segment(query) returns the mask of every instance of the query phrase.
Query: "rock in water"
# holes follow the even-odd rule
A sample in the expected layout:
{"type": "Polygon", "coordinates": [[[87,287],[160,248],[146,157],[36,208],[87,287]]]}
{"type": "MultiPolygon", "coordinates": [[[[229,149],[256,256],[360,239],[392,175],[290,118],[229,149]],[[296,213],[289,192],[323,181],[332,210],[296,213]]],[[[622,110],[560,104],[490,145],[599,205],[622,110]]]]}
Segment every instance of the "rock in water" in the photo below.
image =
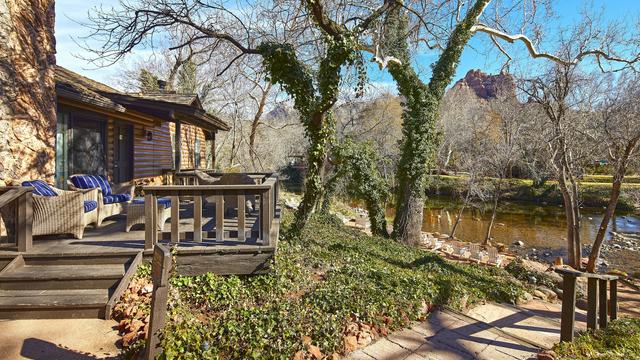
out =
{"type": "Polygon", "coordinates": [[[517,241],[516,241],[512,244],[519,247],[523,247],[524,246],[524,242],[519,240],[517,241]]]}

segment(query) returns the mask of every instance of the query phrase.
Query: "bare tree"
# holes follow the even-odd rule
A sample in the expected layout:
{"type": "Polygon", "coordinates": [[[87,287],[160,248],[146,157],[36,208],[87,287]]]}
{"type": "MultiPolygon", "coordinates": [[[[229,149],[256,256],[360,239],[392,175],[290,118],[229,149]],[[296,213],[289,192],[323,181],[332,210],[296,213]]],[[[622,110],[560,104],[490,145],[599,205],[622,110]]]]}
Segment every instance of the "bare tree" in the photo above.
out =
{"type": "Polygon", "coordinates": [[[485,33],[504,55],[509,63],[512,58],[501,42],[524,44],[531,58],[544,58],[564,66],[575,66],[586,58],[592,57],[603,70],[610,63],[617,63],[624,67],[633,66],[638,60],[638,52],[625,47],[612,46],[609,30],[599,30],[594,26],[586,28],[588,41],[580,42],[580,50],[567,56],[543,52],[537,49],[538,38],[532,40],[522,33],[528,30],[540,35],[541,26],[536,25],[536,20],[540,18],[538,9],[548,9],[548,1],[521,1],[507,2],[484,0],[477,0],[472,2],[453,1],[423,2],[413,2],[391,12],[387,18],[380,42],[381,53],[376,56],[382,66],[387,66],[398,86],[399,91],[405,98],[403,151],[398,170],[398,184],[396,198],[397,213],[394,223],[394,235],[406,243],[414,243],[419,240],[423,213],[425,184],[428,173],[433,164],[439,138],[435,128],[437,113],[446,88],[455,73],[462,51],[475,33],[485,33]],[[431,78],[428,83],[423,83],[411,65],[411,57],[407,40],[422,44],[431,49],[442,49],[438,60],[433,64],[431,78]],[[490,12],[485,12],[491,3],[493,7],[490,12]],[[511,34],[510,29],[517,33],[511,34]]]}
{"type": "Polygon", "coordinates": [[[590,253],[586,271],[595,272],[597,263],[608,226],[612,219],[620,196],[622,184],[630,164],[637,159],[638,144],[640,140],[640,105],[637,101],[640,97],[640,83],[638,77],[625,74],[618,79],[607,82],[605,96],[597,110],[594,123],[596,130],[596,141],[604,146],[608,158],[613,169],[613,181],[608,203],[590,253]]]}
{"type": "Polygon", "coordinates": [[[94,50],[99,58],[117,61],[143,42],[148,42],[168,29],[183,26],[192,30],[191,34],[183,43],[172,48],[177,50],[198,41],[212,54],[220,48],[231,48],[237,53],[221,72],[246,55],[257,55],[261,57],[266,73],[270,80],[281,85],[293,100],[310,143],[308,154],[308,167],[304,195],[295,217],[293,232],[299,232],[305,225],[323,193],[324,166],[333,129],[331,110],[337,99],[343,66],[362,64],[358,67],[364,71],[358,40],[388,8],[395,6],[395,1],[386,1],[380,6],[371,8],[356,4],[327,4],[321,1],[312,1],[275,3],[267,9],[261,4],[247,4],[238,10],[223,1],[204,2],[196,0],[188,0],[177,2],[166,0],[121,0],[119,9],[93,11],[92,19],[93,37],[103,42],[103,47],[94,50]],[[282,33],[280,26],[288,20],[301,24],[282,33]],[[277,14],[282,21],[270,22],[267,28],[261,26],[265,17],[269,18],[277,14]],[[310,51],[318,55],[311,64],[303,58],[310,51]],[[355,16],[343,17],[344,13],[351,13],[355,16]]]}

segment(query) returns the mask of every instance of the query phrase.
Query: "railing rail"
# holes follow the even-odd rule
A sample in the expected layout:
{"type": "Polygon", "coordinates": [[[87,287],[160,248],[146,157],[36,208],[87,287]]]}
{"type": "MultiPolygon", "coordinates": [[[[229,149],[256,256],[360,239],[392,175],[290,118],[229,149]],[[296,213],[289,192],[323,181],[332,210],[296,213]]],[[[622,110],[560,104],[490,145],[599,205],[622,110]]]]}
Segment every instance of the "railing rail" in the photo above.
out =
{"type": "Polygon", "coordinates": [[[568,268],[558,268],[554,271],[563,276],[563,288],[561,322],[561,341],[566,341],[570,342],[574,340],[575,320],[576,296],[576,286],[577,278],[587,278],[587,328],[591,329],[606,328],[609,321],[617,319],[618,313],[617,284],[618,276],[601,274],[587,273],[568,268]],[[609,288],[609,297],[607,297],[607,288],[609,288]]]}
{"type": "Polygon", "coordinates": [[[16,242],[18,252],[29,252],[32,248],[32,226],[33,222],[32,195],[33,187],[10,186],[5,187],[0,187],[0,211],[6,227],[6,231],[10,241],[16,242]]]}
{"type": "Polygon", "coordinates": [[[276,217],[278,196],[279,196],[279,182],[276,174],[260,174],[260,183],[253,184],[211,185],[179,185],[157,186],[144,186],[143,190],[145,194],[145,249],[151,249],[158,241],[157,220],[158,216],[157,201],[158,197],[171,197],[171,242],[180,242],[179,220],[180,198],[193,198],[193,241],[202,243],[202,211],[203,199],[212,199],[215,204],[215,241],[225,241],[225,200],[237,200],[237,212],[233,218],[237,219],[236,234],[235,239],[242,242],[247,240],[245,228],[248,215],[245,210],[245,204],[247,200],[253,199],[258,206],[257,229],[259,233],[258,237],[266,245],[275,245],[277,234],[272,231],[276,217]]]}

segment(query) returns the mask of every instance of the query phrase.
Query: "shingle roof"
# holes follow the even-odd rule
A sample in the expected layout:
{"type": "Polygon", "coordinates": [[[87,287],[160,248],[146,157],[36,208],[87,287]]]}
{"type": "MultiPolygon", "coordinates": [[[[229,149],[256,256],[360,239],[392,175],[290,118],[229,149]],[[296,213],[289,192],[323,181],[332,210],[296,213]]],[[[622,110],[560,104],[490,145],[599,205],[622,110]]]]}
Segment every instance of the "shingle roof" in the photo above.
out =
{"type": "Polygon", "coordinates": [[[55,66],[55,73],[56,90],[59,96],[70,98],[82,102],[91,104],[100,107],[121,112],[127,111],[123,106],[115,102],[111,99],[99,93],[99,89],[117,92],[118,91],[107,86],[73,72],[60,66],[55,66]]]}
{"type": "Polygon", "coordinates": [[[156,92],[149,92],[147,93],[127,93],[129,95],[146,99],[152,100],[156,100],[174,103],[184,105],[194,105],[198,106],[199,102],[198,96],[195,94],[184,94],[156,92]]]}
{"type": "MultiPolygon", "coordinates": [[[[222,130],[230,130],[229,125],[218,117],[205,111],[197,95],[193,94],[179,94],[167,92],[139,93],[124,93],[107,85],[88,78],[60,66],[56,66],[55,76],[56,80],[56,90],[59,96],[70,98],[74,100],[121,112],[126,112],[127,108],[137,101],[148,108],[163,108],[177,110],[185,114],[196,126],[214,128],[222,130]]],[[[136,107],[136,111],[144,111],[136,107]]]]}

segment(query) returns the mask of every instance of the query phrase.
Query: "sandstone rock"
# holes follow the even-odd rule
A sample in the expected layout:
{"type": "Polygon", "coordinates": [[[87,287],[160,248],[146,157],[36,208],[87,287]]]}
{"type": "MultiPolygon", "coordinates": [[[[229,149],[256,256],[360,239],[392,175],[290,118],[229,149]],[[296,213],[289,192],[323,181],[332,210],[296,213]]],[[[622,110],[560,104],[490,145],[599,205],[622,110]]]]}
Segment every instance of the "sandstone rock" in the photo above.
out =
{"type": "Polygon", "coordinates": [[[321,360],[323,357],[323,355],[319,347],[313,345],[309,345],[307,349],[308,352],[317,360],[321,360]]]}
{"type": "Polygon", "coordinates": [[[344,352],[347,353],[354,351],[358,349],[358,341],[356,337],[354,336],[347,336],[343,338],[343,342],[344,352]]]}
{"type": "Polygon", "coordinates": [[[543,300],[547,298],[547,297],[544,293],[537,289],[536,288],[533,292],[534,297],[536,297],[543,300]]]}
{"type": "Polygon", "coordinates": [[[537,357],[538,360],[555,360],[556,356],[556,354],[554,351],[550,350],[545,350],[538,354],[537,357]]]}
{"type": "Polygon", "coordinates": [[[137,340],[138,336],[137,332],[130,332],[126,334],[122,337],[122,339],[123,347],[127,347],[137,340]]]}
{"type": "Polygon", "coordinates": [[[538,287],[537,290],[544,294],[547,300],[551,301],[556,300],[558,296],[557,295],[553,290],[540,286],[542,287],[538,287]]]}
{"type": "Polygon", "coordinates": [[[484,99],[497,98],[501,93],[506,94],[515,94],[515,85],[512,75],[502,73],[495,75],[490,75],[478,70],[469,70],[463,79],[458,81],[453,85],[452,90],[469,89],[473,91],[477,97],[484,99]]]}

